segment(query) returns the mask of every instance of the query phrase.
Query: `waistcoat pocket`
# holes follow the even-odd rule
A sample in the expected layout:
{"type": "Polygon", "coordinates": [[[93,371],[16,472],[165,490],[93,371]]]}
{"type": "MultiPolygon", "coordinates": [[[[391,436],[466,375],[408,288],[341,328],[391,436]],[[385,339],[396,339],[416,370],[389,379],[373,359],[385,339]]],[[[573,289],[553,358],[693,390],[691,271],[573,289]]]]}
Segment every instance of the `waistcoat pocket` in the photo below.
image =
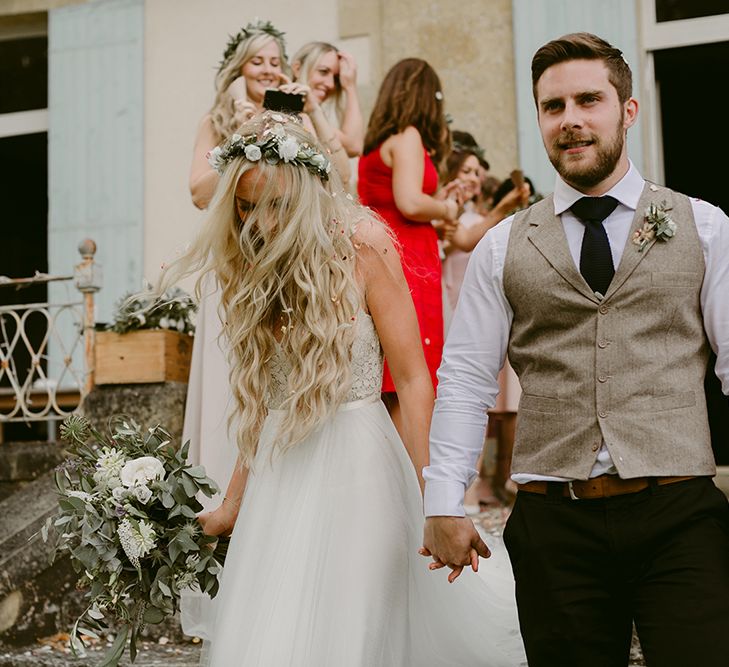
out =
{"type": "Polygon", "coordinates": [[[560,401],[558,398],[541,396],[526,394],[522,394],[519,405],[519,409],[536,412],[551,414],[556,413],[559,408],[560,401]]]}

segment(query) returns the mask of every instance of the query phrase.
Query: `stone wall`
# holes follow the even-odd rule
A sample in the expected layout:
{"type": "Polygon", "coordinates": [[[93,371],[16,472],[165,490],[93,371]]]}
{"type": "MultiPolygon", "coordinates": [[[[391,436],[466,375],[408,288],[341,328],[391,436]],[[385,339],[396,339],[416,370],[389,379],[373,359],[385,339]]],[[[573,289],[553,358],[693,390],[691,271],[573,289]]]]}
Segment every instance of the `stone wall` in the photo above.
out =
{"type": "Polygon", "coordinates": [[[447,110],[454,118],[453,128],[470,131],[485,148],[494,175],[504,178],[517,166],[518,157],[511,0],[463,0],[459,3],[415,0],[379,0],[361,4],[353,0],[339,0],[339,29],[341,39],[366,38],[369,42],[369,61],[370,81],[362,84],[362,96],[365,118],[369,116],[379,84],[387,70],[400,59],[407,57],[420,57],[428,61],[437,71],[443,84],[447,110]]]}

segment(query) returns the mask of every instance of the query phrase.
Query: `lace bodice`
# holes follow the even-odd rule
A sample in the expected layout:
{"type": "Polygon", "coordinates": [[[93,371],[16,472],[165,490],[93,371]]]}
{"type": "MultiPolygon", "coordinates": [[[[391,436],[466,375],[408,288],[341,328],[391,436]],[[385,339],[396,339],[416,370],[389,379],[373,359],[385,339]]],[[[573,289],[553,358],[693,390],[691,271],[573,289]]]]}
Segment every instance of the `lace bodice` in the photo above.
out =
{"type": "MultiPolygon", "coordinates": [[[[352,384],[344,402],[350,402],[364,398],[379,392],[382,384],[383,360],[379,339],[372,318],[361,310],[357,319],[357,330],[352,349],[352,384]]],[[[292,370],[290,360],[284,357],[281,350],[278,346],[270,362],[271,382],[270,394],[266,404],[269,409],[278,409],[282,404],[287,394],[288,378],[292,370]]]]}

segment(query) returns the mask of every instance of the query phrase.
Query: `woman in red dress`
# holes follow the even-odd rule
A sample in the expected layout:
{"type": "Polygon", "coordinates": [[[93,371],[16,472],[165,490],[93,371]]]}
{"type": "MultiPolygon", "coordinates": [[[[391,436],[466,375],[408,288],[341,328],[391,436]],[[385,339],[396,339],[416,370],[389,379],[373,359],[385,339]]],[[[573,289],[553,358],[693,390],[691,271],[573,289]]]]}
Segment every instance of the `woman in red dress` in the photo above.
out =
{"type": "MultiPolygon", "coordinates": [[[[380,88],[365,136],[364,153],[359,162],[358,192],[362,203],[376,211],[388,224],[400,245],[402,265],[417,312],[423,349],[434,387],[437,381],[435,373],[440,363],[443,344],[443,315],[440,259],[436,231],[431,221],[436,220],[456,221],[458,217],[460,203],[447,195],[457,192],[457,186],[446,187],[435,196],[438,186],[438,166],[450,150],[450,136],[443,109],[443,96],[438,76],[428,63],[420,59],[410,58],[399,62],[387,73],[380,88]]],[[[385,401],[395,425],[400,428],[399,405],[390,373],[386,364],[382,389],[385,401]]]]}

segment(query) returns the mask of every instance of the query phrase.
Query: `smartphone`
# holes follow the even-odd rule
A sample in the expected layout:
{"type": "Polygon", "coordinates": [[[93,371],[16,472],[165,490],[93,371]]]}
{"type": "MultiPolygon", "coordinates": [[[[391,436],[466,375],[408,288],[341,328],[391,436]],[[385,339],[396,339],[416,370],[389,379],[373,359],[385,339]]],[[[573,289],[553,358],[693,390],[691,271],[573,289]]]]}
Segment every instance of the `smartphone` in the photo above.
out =
{"type": "Polygon", "coordinates": [[[263,102],[263,107],[266,109],[291,113],[298,113],[304,110],[304,97],[299,94],[286,93],[273,89],[269,89],[265,91],[263,102]]]}
{"type": "Polygon", "coordinates": [[[515,188],[521,187],[524,183],[524,176],[522,170],[516,169],[511,172],[510,177],[515,188]]]}

